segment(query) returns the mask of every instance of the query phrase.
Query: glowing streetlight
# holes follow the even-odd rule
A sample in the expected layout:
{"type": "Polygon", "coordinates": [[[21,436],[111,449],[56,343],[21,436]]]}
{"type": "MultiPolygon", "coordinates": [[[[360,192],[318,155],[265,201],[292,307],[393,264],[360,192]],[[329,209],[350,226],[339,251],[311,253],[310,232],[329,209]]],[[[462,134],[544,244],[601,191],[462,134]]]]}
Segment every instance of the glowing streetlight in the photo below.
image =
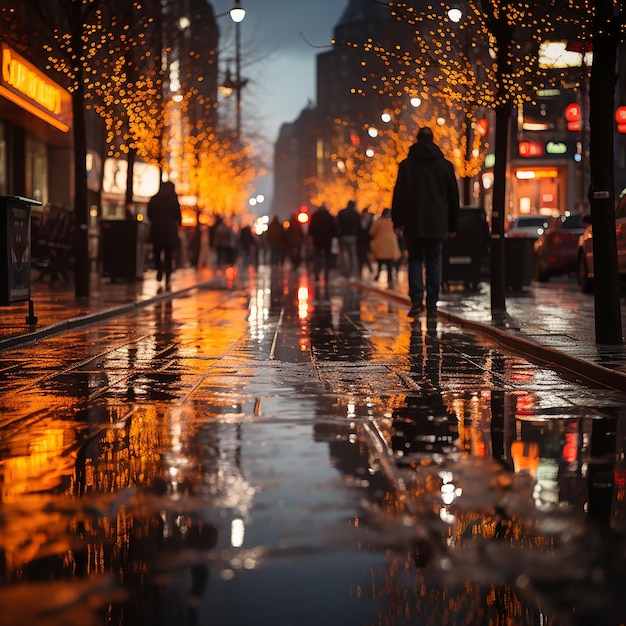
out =
{"type": "Polygon", "coordinates": [[[240,5],[239,0],[234,0],[234,5],[230,12],[230,17],[235,24],[236,38],[236,75],[234,87],[236,91],[236,138],[238,143],[240,139],[242,125],[241,118],[241,91],[247,82],[241,78],[241,48],[240,25],[245,17],[246,11],[240,5]]]}
{"type": "Polygon", "coordinates": [[[463,15],[462,11],[458,8],[454,7],[448,10],[448,17],[451,21],[455,23],[459,23],[462,19],[463,15]]]}
{"type": "Polygon", "coordinates": [[[247,84],[247,80],[241,78],[241,44],[240,23],[245,19],[246,11],[241,6],[239,0],[234,0],[234,4],[229,13],[230,16],[235,25],[236,48],[235,67],[235,79],[232,78],[228,70],[222,86],[222,92],[226,98],[234,91],[236,92],[236,139],[238,144],[240,139],[242,126],[241,115],[241,94],[243,87],[247,84]]]}

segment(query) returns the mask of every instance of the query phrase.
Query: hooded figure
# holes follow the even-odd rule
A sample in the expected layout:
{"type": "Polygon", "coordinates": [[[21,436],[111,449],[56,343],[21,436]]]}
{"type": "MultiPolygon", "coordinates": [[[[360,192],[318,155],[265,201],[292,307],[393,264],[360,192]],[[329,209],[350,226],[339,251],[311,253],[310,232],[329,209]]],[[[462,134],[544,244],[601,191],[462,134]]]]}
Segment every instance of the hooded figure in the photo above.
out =
{"type": "Polygon", "coordinates": [[[178,231],[182,221],[181,211],[174,184],[170,181],[165,181],[161,186],[157,194],[150,199],[147,212],[150,223],[150,240],[153,246],[154,259],[157,271],[157,281],[161,281],[165,273],[166,283],[169,284],[172,267],[173,252],[179,247],[180,243],[178,231]]]}
{"type": "Polygon", "coordinates": [[[392,220],[396,228],[402,228],[408,253],[409,293],[412,305],[408,317],[415,317],[423,311],[424,286],[423,275],[424,265],[426,272],[426,305],[428,314],[435,315],[441,280],[442,244],[444,239],[454,235],[457,229],[460,209],[458,184],[452,163],[443,157],[443,153],[433,142],[433,134],[430,128],[424,127],[418,132],[417,142],[410,147],[408,157],[400,163],[392,201],[392,220]]]}

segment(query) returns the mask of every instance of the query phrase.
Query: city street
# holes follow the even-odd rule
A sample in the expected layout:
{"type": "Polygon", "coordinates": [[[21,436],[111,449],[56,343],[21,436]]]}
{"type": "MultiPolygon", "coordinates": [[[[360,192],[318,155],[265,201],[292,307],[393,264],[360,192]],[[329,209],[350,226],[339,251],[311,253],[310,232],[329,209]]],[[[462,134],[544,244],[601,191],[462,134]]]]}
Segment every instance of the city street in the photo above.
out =
{"type": "Polygon", "coordinates": [[[504,624],[511,625],[626,624],[626,501],[626,464],[614,460],[626,446],[626,403],[624,394],[583,384],[500,349],[497,344],[440,319],[407,319],[406,308],[336,277],[329,286],[313,284],[306,272],[263,268],[116,317],[0,353],[0,484],[3,492],[0,513],[0,626],[320,626],[504,624]]]}

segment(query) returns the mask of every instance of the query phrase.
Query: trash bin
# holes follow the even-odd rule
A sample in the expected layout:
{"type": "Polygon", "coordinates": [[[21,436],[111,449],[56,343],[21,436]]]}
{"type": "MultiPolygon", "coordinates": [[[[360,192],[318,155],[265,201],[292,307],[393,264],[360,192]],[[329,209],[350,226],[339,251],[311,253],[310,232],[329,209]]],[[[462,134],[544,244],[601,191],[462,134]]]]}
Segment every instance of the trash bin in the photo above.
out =
{"type": "Polygon", "coordinates": [[[143,277],[146,247],[146,224],[135,220],[103,220],[100,225],[101,243],[101,261],[102,275],[113,280],[122,279],[132,282],[143,277]]]}
{"type": "Polygon", "coordinates": [[[31,239],[31,206],[41,204],[39,201],[19,196],[0,196],[0,234],[2,250],[2,258],[0,262],[0,305],[5,306],[15,302],[30,300],[31,239]]]}
{"type": "Polygon", "coordinates": [[[533,251],[535,238],[531,237],[505,237],[504,242],[505,281],[507,290],[514,291],[521,291],[523,287],[531,285],[533,274],[533,251]]]}
{"type": "Polygon", "coordinates": [[[477,289],[481,278],[483,260],[487,252],[489,241],[489,232],[483,209],[478,207],[464,207],[460,210],[457,234],[453,238],[444,240],[442,259],[442,284],[445,289],[453,282],[462,282],[466,288],[477,289]]]}

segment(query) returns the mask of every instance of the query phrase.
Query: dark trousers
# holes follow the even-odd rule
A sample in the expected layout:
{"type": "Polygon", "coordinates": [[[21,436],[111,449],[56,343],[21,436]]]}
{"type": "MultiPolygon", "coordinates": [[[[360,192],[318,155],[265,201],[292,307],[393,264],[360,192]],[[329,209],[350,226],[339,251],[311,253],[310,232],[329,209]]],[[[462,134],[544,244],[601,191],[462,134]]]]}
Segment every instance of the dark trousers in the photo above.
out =
{"type": "Polygon", "coordinates": [[[376,279],[378,279],[383,268],[386,267],[387,271],[387,275],[388,285],[391,286],[393,285],[393,273],[396,262],[390,259],[377,259],[377,272],[376,279]]]}
{"type": "Polygon", "coordinates": [[[330,247],[327,248],[323,247],[314,248],[313,256],[315,280],[319,279],[322,272],[326,282],[328,282],[330,268],[331,266],[331,252],[330,247]]]}
{"type": "Polygon", "coordinates": [[[164,273],[166,278],[168,280],[172,272],[173,249],[170,247],[165,247],[157,244],[153,244],[153,252],[154,260],[157,272],[157,278],[160,280],[164,273]]]}
{"type": "Polygon", "coordinates": [[[426,308],[436,308],[438,299],[442,275],[442,239],[428,239],[424,238],[408,242],[407,246],[408,252],[408,270],[409,296],[413,305],[423,305],[424,291],[426,291],[426,308]],[[424,272],[426,276],[426,284],[424,288],[424,272]]]}

